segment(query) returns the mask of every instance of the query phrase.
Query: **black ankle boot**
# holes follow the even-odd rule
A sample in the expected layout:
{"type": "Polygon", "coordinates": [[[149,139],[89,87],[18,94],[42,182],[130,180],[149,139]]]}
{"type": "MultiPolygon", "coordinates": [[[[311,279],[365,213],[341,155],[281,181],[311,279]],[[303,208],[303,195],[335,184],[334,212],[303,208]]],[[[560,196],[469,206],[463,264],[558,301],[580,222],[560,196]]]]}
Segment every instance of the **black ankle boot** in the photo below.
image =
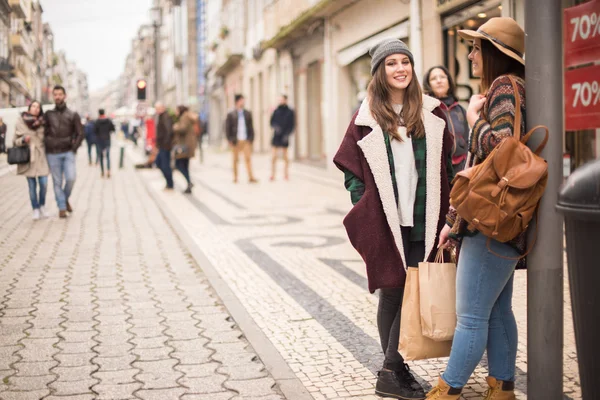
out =
{"type": "Polygon", "coordinates": [[[398,379],[401,383],[408,384],[417,394],[421,398],[425,398],[426,396],[424,391],[421,385],[417,381],[412,374],[408,365],[405,362],[400,369],[394,371],[398,379]]]}
{"type": "Polygon", "coordinates": [[[402,374],[402,381],[399,377],[399,373],[395,371],[382,370],[378,372],[378,378],[376,386],[376,394],[385,398],[392,398],[406,400],[420,400],[425,399],[424,390],[419,386],[419,390],[415,390],[411,385],[411,382],[402,374]]]}

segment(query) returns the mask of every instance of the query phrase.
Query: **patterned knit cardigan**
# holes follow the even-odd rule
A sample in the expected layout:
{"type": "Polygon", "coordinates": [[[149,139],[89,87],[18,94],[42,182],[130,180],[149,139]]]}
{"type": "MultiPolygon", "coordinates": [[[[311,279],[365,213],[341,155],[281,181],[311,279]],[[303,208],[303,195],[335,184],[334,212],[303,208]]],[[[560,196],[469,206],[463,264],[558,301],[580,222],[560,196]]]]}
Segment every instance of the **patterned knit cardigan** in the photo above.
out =
{"type": "MultiPolygon", "coordinates": [[[[504,75],[495,79],[486,95],[486,101],[479,118],[472,128],[469,141],[469,151],[466,168],[472,167],[483,162],[496,146],[504,139],[513,135],[514,128],[516,95],[508,75],[504,75]]],[[[477,233],[467,230],[467,223],[451,208],[447,217],[447,224],[452,227],[450,236],[457,239],[477,233]]],[[[515,77],[519,91],[522,117],[521,132],[525,132],[526,119],[525,98],[525,83],[523,79],[515,77]]],[[[527,247],[526,238],[527,234],[524,232],[507,243],[517,250],[520,255],[524,254],[527,247]]],[[[526,268],[526,258],[522,258],[517,265],[517,269],[526,268]]]]}

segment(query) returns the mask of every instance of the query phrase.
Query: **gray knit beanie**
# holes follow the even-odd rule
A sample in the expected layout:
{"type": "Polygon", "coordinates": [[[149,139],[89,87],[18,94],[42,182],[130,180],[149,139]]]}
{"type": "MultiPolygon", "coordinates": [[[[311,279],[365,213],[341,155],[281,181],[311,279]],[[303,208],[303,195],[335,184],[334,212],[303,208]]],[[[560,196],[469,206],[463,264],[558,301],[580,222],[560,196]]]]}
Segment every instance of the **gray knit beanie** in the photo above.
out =
{"type": "Polygon", "coordinates": [[[370,49],[369,53],[372,58],[371,63],[371,75],[374,75],[375,71],[379,65],[383,60],[390,55],[395,54],[403,54],[409,57],[411,64],[414,65],[414,61],[413,56],[407,45],[402,41],[398,39],[385,39],[370,49]]]}

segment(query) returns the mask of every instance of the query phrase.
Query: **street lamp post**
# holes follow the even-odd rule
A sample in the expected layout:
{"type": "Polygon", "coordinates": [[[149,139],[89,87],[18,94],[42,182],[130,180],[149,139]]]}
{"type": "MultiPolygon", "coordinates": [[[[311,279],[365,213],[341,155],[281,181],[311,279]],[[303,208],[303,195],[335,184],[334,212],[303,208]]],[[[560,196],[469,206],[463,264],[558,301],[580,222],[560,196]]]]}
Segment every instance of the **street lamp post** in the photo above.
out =
{"type": "Polygon", "coordinates": [[[161,72],[160,59],[160,29],[162,22],[162,12],[161,7],[157,5],[151,9],[152,25],[154,29],[154,62],[155,66],[154,71],[155,75],[154,84],[154,93],[155,101],[159,101],[161,80],[160,77],[161,72]]]}

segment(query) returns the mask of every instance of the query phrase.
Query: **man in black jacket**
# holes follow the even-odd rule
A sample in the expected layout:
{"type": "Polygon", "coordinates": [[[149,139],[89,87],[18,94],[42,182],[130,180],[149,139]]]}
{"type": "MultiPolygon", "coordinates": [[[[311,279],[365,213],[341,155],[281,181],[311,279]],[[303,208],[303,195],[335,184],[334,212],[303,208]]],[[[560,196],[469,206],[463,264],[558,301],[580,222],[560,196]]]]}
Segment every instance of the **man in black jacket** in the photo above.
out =
{"type": "Polygon", "coordinates": [[[226,137],[233,152],[233,163],[234,183],[238,183],[238,168],[239,154],[243,152],[248,173],[250,183],[254,183],[258,182],[253,175],[251,161],[252,145],[254,137],[254,131],[253,127],[252,116],[250,112],[244,109],[245,100],[244,96],[240,94],[235,94],[235,109],[228,113],[226,119],[226,137]]]}
{"type": "Polygon", "coordinates": [[[272,168],[271,181],[275,180],[276,163],[279,150],[282,152],[284,163],[284,177],[287,181],[289,178],[289,162],[288,155],[289,137],[293,132],[295,124],[295,115],[293,110],[287,105],[287,95],[281,95],[280,104],[277,109],[273,112],[270,122],[270,124],[274,132],[272,140],[272,168]]]}
{"type": "Polygon", "coordinates": [[[166,181],[166,185],[165,190],[172,190],[174,186],[171,164],[171,151],[173,144],[173,122],[165,107],[161,102],[156,102],[155,107],[157,117],[156,126],[156,145],[159,151],[156,157],[155,163],[161,171],[166,181]]]}
{"type": "Polygon", "coordinates": [[[97,149],[97,154],[99,158],[101,170],[101,176],[104,177],[104,157],[106,154],[107,168],[107,177],[110,178],[110,155],[111,133],[115,132],[115,127],[112,121],[106,117],[104,109],[99,109],[99,117],[95,122],[94,128],[95,128],[96,143],[97,149]]]}
{"type": "Polygon", "coordinates": [[[55,108],[45,113],[45,147],[48,163],[52,176],[56,201],[59,209],[59,218],[67,218],[67,212],[73,212],[69,200],[76,178],[76,163],[75,154],[84,139],[84,135],[80,117],[78,113],[68,108],[65,102],[66,94],[64,87],[58,85],[53,88],[53,96],[55,103],[55,108]]]}

